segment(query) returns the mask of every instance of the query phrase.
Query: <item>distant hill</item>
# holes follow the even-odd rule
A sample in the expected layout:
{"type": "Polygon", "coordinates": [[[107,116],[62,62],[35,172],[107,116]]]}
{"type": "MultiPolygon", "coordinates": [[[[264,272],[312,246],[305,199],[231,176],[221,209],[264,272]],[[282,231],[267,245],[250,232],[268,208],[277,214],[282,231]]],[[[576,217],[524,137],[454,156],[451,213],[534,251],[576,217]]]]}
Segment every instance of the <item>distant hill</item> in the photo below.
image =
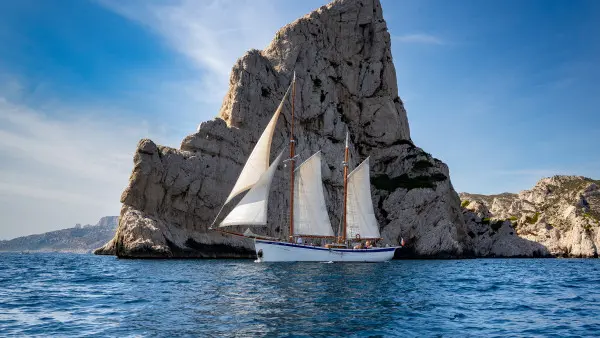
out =
{"type": "Polygon", "coordinates": [[[87,253],[101,246],[114,237],[115,232],[118,222],[118,216],[107,216],[101,218],[96,225],[87,225],[83,226],[79,224],[72,228],[54,231],[41,234],[20,237],[10,240],[0,241],[0,252],[21,251],[56,252],[66,252],[87,253]]]}
{"type": "Polygon", "coordinates": [[[600,256],[600,181],[581,176],[570,176],[558,175],[542,179],[531,189],[515,194],[505,193],[497,195],[484,195],[464,193],[460,194],[463,210],[463,215],[469,229],[467,230],[473,244],[473,251],[478,256],[527,256],[596,257],[600,256]]]}

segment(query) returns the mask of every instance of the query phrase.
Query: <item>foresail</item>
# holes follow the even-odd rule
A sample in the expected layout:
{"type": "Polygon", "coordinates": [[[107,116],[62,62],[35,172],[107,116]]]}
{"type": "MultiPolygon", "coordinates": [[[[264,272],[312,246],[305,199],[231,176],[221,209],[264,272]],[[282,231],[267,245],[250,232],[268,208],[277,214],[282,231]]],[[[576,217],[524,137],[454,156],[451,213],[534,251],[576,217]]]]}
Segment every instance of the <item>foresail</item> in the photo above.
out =
{"type": "Polygon", "coordinates": [[[288,88],[275,113],[256,144],[240,174],[237,181],[227,199],[225,204],[241,193],[253,187],[269,167],[269,159],[272,139],[278,118],[282,110],[290,89],[288,88]]]}
{"type": "Polygon", "coordinates": [[[267,170],[262,174],[258,180],[242,199],[220,224],[221,227],[236,225],[266,225],[267,221],[268,197],[273,177],[276,169],[283,155],[283,150],[267,170]]]}
{"type": "Polygon", "coordinates": [[[321,152],[319,151],[304,162],[296,169],[296,173],[294,181],[294,195],[296,196],[294,200],[294,219],[295,235],[302,236],[334,236],[330,222],[325,202],[322,182],[321,169],[321,152]]]}
{"type": "Polygon", "coordinates": [[[369,166],[369,158],[367,158],[348,175],[347,204],[347,227],[346,235],[348,239],[360,237],[361,238],[380,238],[379,227],[375,216],[371,196],[369,166]]]}

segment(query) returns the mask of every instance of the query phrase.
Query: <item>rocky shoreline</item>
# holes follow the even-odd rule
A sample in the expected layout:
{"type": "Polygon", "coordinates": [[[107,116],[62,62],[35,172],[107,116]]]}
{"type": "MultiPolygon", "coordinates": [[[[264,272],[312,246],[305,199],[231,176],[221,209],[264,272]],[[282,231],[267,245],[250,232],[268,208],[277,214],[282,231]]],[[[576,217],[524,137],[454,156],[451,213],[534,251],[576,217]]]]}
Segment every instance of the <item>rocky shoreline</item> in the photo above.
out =
{"type": "Polygon", "coordinates": [[[496,233],[485,239],[490,243],[486,246],[480,245],[475,253],[478,257],[487,253],[497,256],[516,256],[520,254],[526,257],[544,256],[559,257],[574,257],[597,258],[600,245],[600,181],[580,176],[556,176],[540,180],[532,189],[523,191],[518,194],[482,195],[460,193],[466,222],[473,230],[489,227],[498,227],[496,233]],[[519,238],[532,244],[511,249],[498,244],[510,236],[519,238]]]}

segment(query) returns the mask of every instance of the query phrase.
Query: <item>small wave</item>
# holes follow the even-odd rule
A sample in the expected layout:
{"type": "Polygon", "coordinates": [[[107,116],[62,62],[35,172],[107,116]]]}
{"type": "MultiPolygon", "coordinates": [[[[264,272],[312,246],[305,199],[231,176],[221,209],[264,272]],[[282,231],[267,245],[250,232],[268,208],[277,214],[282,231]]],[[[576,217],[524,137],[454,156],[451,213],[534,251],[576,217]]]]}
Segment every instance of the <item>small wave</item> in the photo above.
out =
{"type": "Polygon", "coordinates": [[[458,313],[454,315],[452,319],[454,320],[455,319],[462,319],[468,317],[464,314],[462,313],[458,313]]]}
{"type": "Polygon", "coordinates": [[[584,298],[578,295],[573,297],[568,297],[558,298],[557,301],[562,302],[579,302],[584,301],[584,298]]]}
{"type": "Polygon", "coordinates": [[[137,299],[133,299],[124,301],[123,304],[134,304],[147,303],[150,301],[148,300],[139,298],[137,299]]]}

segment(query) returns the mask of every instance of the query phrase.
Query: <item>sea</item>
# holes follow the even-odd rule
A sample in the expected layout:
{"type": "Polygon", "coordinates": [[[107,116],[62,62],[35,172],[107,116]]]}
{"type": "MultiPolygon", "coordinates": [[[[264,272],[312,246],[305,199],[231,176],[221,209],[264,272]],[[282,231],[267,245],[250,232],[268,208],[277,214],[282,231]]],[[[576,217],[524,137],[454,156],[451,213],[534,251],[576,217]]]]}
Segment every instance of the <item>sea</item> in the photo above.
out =
{"type": "Polygon", "coordinates": [[[0,257],[0,336],[81,337],[436,337],[565,337],[600,336],[600,259],[476,259],[454,260],[399,260],[382,263],[256,263],[251,260],[124,260],[113,257],[81,254],[3,253],[0,257]]]}

